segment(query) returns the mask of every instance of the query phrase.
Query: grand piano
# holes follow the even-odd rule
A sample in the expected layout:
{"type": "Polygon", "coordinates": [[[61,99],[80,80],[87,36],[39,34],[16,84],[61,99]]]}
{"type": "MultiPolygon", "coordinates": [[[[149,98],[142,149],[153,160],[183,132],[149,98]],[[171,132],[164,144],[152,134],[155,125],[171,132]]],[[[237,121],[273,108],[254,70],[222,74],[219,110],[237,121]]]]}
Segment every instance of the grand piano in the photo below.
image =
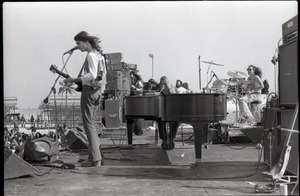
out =
{"type": "Polygon", "coordinates": [[[208,131],[207,127],[209,123],[217,122],[226,119],[227,109],[227,102],[225,94],[213,93],[198,93],[194,94],[176,94],[141,96],[129,96],[125,97],[125,117],[127,125],[127,132],[128,144],[132,144],[132,128],[135,119],[155,120],[158,124],[159,135],[162,140],[162,148],[167,150],[174,149],[174,140],[180,123],[184,123],[192,125],[194,132],[194,141],[196,160],[201,158],[203,141],[207,141],[208,131]]]}

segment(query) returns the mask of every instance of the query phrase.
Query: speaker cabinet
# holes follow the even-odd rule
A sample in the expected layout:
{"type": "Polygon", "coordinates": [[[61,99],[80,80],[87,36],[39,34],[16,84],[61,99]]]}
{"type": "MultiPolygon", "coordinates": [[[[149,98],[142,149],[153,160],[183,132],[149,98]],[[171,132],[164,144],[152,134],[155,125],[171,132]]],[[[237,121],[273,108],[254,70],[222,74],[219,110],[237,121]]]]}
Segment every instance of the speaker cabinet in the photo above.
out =
{"type": "MultiPolygon", "coordinates": [[[[297,167],[299,163],[299,146],[298,141],[299,137],[298,133],[292,133],[289,144],[290,144],[291,148],[292,146],[289,158],[289,162],[286,169],[289,172],[296,175],[297,173],[297,167]]],[[[290,129],[291,123],[293,117],[294,109],[281,109],[281,127],[283,128],[290,129]]],[[[289,133],[288,131],[281,131],[281,146],[283,146],[282,144],[284,143],[289,133]]],[[[298,116],[297,116],[294,128],[292,129],[297,130],[298,130],[298,116]]]]}
{"type": "Polygon", "coordinates": [[[47,136],[42,136],[44,137],[37,138],[30,141],[27,141],[24,145],[24,160],[29,161],[34,161],[39,160],[44,158],[48,158],[49,161],[51,157],[51,156],[58,153],[58,146],[56,142],[57,141],[53,141],[47,136]]]}
{"type": "Polygon", "coordinates": [[[70,149],[87,149],[89,148],[88,141],[86,136],[83,132],[72,129],[73,130],[69,130],[63,141],[66,145],[68,145],[70,149]]]}
{"type": "Polygon", "coordinates": [[[298,98],[298,38],[296,38],[280,46],[279,47],[279,103],[280,107],[293,108],[294,108],[297,102],[298,98]]]}
{"type": "Polygon", "coordinates": [[[108,128],[115,128],[120,127],[120,113],[121,111],[119,109],[119,100],[114,100],[114,99],[112,100],[105,100],[104,110],[104,114],[105,126],[108,128]]]}
{"type": "Polygon", "coordinates": [[[297,36],[298,36],[298,15],[295,16],[289,20],[287,22],[283,23],[282,28],[282,39],[283,43],[289,42],[289,41],[293,39],[297,36]]]}

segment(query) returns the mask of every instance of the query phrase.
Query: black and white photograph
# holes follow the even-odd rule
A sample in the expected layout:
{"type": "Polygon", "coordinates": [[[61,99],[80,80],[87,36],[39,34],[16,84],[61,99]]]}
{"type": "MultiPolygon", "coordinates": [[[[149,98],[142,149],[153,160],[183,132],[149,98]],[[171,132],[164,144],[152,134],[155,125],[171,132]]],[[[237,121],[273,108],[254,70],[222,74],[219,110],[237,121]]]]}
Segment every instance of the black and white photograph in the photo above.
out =
{"type": "Polygon", "coordinates": [[[298,1],[79,1],[61,2],[48,1],[42,2],[2,2],[3,56],[3,174],[3,196],[60,195],[143,196],[228,195],[299,195],[299,147],[298,112],[299,108],[298,85],[298,1]]]}

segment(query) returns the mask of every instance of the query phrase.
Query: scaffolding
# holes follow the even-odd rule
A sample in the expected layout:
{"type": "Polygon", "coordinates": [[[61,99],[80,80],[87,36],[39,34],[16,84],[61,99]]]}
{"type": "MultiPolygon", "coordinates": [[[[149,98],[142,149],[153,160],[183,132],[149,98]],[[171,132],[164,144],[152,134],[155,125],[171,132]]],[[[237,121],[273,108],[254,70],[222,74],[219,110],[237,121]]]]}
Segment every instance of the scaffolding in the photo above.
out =
{"type": "MultiPolygon", "coordinates": [[[[36,123],[38,127],[53,128],[55,127],[55,116],[57,116],[57,123],[60,127],[65,125],[71,128],[77,127],[82,125],[82,121],[80,107],[80,96],[68,96],[67,98],[62,96],[61,97],[57,96],[56,97],[56,102],[57,108],[55,112],[55,100],[53,95],[50,95],[48,103],[41,103],[38,109],[39,109],[39,122],[36,122],[36,123]]],[[[96,118],[98,122],[99,121],[101,120],[101,113],[99,108],[96,118]]]]}

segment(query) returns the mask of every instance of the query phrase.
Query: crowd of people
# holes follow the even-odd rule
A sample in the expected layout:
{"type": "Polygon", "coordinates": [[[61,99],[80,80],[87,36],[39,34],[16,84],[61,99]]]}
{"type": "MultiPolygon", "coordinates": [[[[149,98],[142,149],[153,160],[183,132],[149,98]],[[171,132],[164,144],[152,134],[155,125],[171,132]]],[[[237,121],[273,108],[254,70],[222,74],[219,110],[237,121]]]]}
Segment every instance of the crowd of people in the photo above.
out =
{"type": "MultiPolygon", "coordinates": [[[[33,140],[39,138],[46,136],[47,137],[52,141],[56,141],[56,133],[53,131],[49,131],[49,133],[45,134],[36,131],[36,129],[34,126],[30,127],[30,133],[28,134],[20,131],[18,126],[14,126],[13,128],[9,129],[8,127],[4,127],[4,150],[6,154],[10,154],[13,153],[21,157],[23,159],[22,154],[24,150],[25,143],[33,140]]],[[[58,128],[59,140],[60,147],[64,146],[62,139],[65,135],[66,131],[62,129],[64,128],[59,126],[58,128]]]]}

